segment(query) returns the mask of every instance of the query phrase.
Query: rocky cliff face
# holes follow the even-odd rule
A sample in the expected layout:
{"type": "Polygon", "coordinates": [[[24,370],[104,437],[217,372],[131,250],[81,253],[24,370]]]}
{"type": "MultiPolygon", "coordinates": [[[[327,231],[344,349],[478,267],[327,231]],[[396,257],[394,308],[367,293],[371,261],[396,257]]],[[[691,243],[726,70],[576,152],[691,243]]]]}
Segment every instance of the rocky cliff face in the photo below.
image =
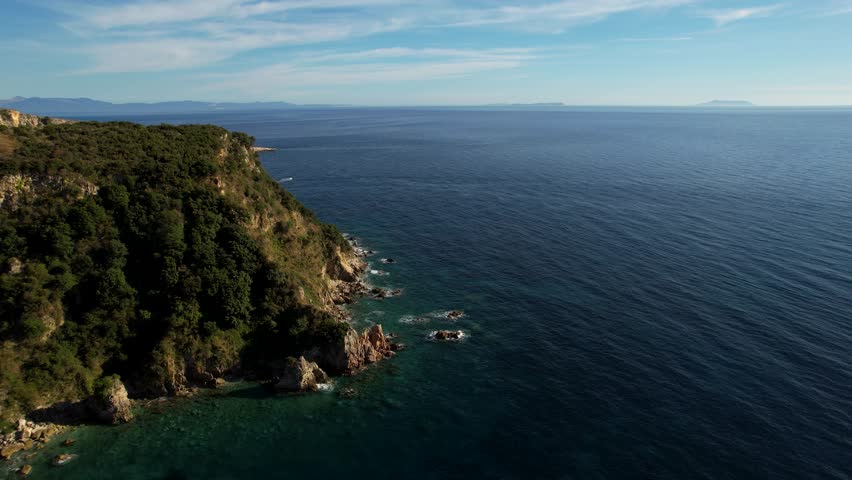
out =
{"type": "Polygon", "coordinates": [[[394,355],[403,346],[392,342],[385,336],[381,325],[375,325],[360,334],[350,327],[342,338],[328,345],[314,348],[307,352],[305,356],[314,361],[325,370],[334,374],[352,374],[368,365],[394,355]]]}
{"type": "Polygon", "coordinates": [[[5,109],[0,109],[0,126],[4,126],[14,128],[22,126],[35,127],[39,127],[52,124],[60,124],[73,123],[73,120],[62,119],[58,119],[50,117],[44,117],[22,113],[15,110],[5,109]]]}
{"type": "Polygon", "coordinates": [[[16,173],[0,176],[0,207],[16,208],[22,202],[33,199],[46,194],[55,195],[60,194],[66,196],[69,200],[81,198],[97,194],[98,186],[76,175],[60,175],[16,173]]]}
{"type": "Polygon", "coordinates": [[[86,406],[93,418],[102,423],[113,424],[127,423],[133,419],[133,415],[131,411],[131,402],[126,389],[122,382],[116,377],[106,379],[101,389],[88,399],[86,406]]]}

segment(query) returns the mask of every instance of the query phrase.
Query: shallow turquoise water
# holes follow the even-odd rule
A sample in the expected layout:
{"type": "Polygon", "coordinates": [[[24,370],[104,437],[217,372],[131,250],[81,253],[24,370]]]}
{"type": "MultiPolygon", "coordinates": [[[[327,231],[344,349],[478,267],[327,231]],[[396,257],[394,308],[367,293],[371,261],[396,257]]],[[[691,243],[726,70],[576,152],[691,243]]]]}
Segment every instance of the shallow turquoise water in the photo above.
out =
{"type": "Polygon", "coordinates": [[[398,264],[373,266],[391,275],[369,278],[374,284],[406,289],[401,297],[360,303],[352,309],[359,328],[379,321],[410,347],[405,352],[337,385],[355,387],[360,396],[345,401],[332,392],[300,397],[273,397],[248,384],[141,414],[134,424],[112,428],[86,427],[73,434],[79,443],[67,450],[55,445],[35,462],[34,478],[93,479],[370,477],[374,478],[849,478],[852,459],[852,195],[852,114],[848,111],[665,112],[571,111],[527,112],[350,109],[135,119],[150,122],[213,122],[257,136],[258,144],[282,149],[261,157],[273,178],[295,178],[283,184],[323,219],[334,223],[398,264]],[[470,338],[455,344],[427,342],[427,332],[439,328],[464,329],[470,338]],[[468,314],[457,322],[406,323],[411,317],[460,308],[468,314]],[[47,467],[48,454],[72,449],[80,457],[63,468],[47,467]]]}

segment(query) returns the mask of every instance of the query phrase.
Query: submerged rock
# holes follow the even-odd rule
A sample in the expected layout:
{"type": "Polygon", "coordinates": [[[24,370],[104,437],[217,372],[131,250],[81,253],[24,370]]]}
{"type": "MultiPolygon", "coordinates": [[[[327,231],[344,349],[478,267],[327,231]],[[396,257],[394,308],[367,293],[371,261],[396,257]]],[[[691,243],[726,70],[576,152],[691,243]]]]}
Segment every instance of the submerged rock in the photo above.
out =
{"type": "Polygon", "coordinates": [[[352,399],[358,397],[358,393],[354,388],[350,387],[346,387],[341,390],[338,394],[339,397],[343,399],[352,399]]]}
{"type": "Polygon", "coordinates": [[[278,381],[274,386],[275,390],[282,392],[299,392],[318,391],[318,383],[324,383],[328,381],[328,376],[316,363],[307,361],[303,355],[297,359],[293,358],[288,358],[287,365],[278,381]]]}
{"type": "Polygon", "coordinates": [[[451,320],[455,320],[463,317],[464,315],[463,311],[454,310],[447,313],[447,318],[451,320]]]}
{"type": "Polygon", "coordinates": [[[23,476],[25,476],[29,475],[32,471],[32,465],[28,464],[24,464],[19,470],[19,474],[23,476]]]}

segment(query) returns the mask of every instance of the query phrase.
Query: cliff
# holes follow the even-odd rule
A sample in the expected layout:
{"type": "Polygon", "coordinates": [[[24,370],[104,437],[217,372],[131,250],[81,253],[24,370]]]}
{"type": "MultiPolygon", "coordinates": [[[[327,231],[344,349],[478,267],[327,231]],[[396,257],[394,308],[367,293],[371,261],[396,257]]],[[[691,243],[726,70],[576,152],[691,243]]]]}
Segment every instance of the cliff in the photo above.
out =
{"type": "Polygon", "coordinates": [[[21,126],[38,127],[51,124],[59,124],[72,123],[75,121],[48,117],[43,117],[22,113],[16,110],[4,109],[0,109],[0,126],[13,128],[21,126]]]}
{"type": "Polygon", "coordinates": [[[334,300],[341,301],[340,291],[351,291],[364,265],[334,226],[324,224],[264,172],[249,136],[213,126],[144,126],[123,122],[68,122],[3,111],[0,133],[0,413],[4,421],[60,401],[79,402],[91,396],[101,379],[120,377],[131,397],[182,395],[195,386],[216,386],[226,375],[274,378],[288,357],[308,356],[331,373],[347,373],[394,353],[380,329],[359,335],[343,320],[334,300]]]}

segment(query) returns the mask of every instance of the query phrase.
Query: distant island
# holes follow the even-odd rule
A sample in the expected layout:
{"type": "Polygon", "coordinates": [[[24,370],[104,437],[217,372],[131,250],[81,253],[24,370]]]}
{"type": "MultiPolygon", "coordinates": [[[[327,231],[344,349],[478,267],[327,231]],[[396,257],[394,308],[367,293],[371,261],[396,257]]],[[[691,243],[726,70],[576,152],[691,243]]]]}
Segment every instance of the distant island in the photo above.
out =
{"type": "Polygon", "coordinates": [[[754,104],[748,101],[740,100],[714,100],[700,104],[697,106],[708,106],[731,107],[743,107],[754,106],[754,104]]]}

